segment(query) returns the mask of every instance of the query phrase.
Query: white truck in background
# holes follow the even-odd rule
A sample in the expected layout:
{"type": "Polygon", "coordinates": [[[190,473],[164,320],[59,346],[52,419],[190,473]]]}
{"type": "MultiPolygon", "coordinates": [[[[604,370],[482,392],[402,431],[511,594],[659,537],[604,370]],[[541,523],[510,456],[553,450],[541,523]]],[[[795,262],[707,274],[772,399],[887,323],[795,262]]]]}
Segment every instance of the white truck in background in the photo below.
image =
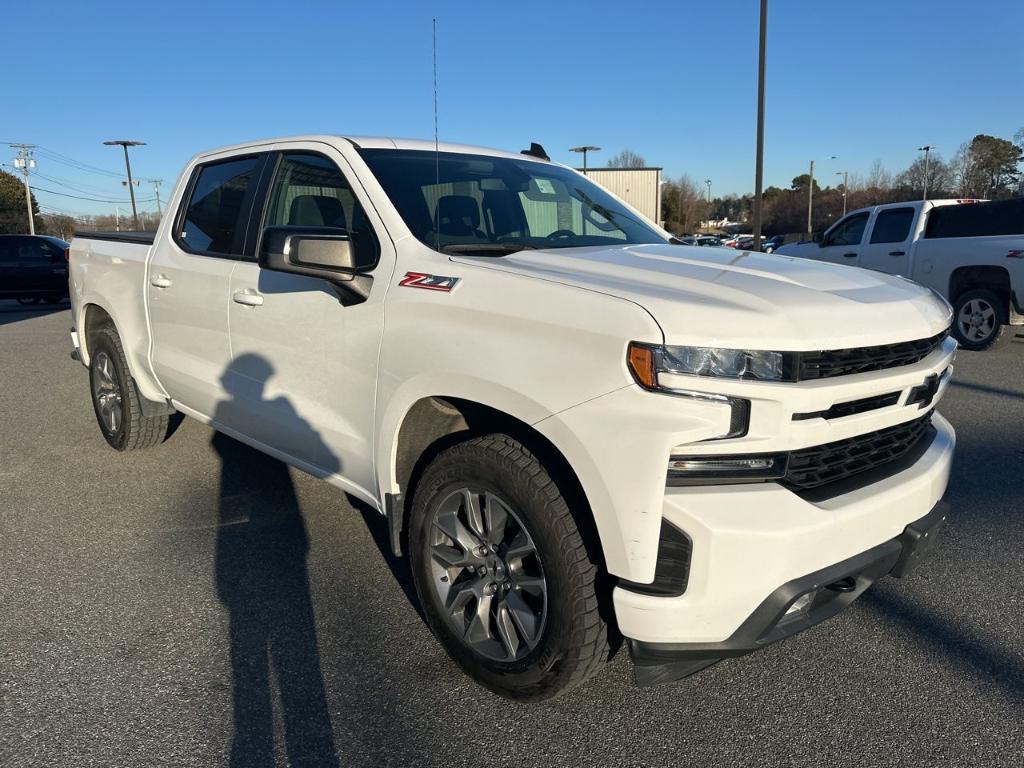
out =
{"type": "Polygon", "coordinates": [[[1003,201],[933,200],[886,204],[852,211],[826,231],[820,240],[782,245],[775,253],[857,266],[906,277],[940,292],[953,306],[953,334],[963,348],[978,351],[1009,342],[1024,323],[1024,198],[1003,201]]]}
{"type": "Polygon", "coordinates": [[[618,633],[626,637],[640,684],[664,682],[787,637],[837,614],[885,574],[904,576],[917,562],[946,516],[943,501],[954,448],[954,430],[935,410],[950,380],[955,353],[949,305],[927,288],[878,272],[763,254],[672,245],[663,231],[582,175],[549,160],[539,145],[520,153],[418,141],[321,135],[251,143],[196,155],[184,170],[156,234],[82,233],[70,245],[70,283],[76,356],[88,367],[93,406],[103,438],[118,451],[162,443],[175,410],[320,477],[384,514],[395,553],[407,552],[426,619],[445,649],[478,682],[507,697],[542,700],[578,685],[602,667],[618,633]]]}

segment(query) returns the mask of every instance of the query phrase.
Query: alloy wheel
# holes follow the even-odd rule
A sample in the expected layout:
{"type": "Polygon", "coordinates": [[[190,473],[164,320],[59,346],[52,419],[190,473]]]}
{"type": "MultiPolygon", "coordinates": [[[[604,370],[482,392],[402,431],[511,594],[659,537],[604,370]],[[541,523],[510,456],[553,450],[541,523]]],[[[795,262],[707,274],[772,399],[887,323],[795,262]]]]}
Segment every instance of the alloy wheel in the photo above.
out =
{"type": "Polygon", "coordinates": [[[99,415],[105,427],[111,434],[116,433],[123,421],[122,395],[112,361],[107,353],[102,351],[97,354],[94,364],[94,374],[92,383],[93,393],[99,415]]]}
{"type": "Polygon", "coordinates": [[[464,487],[450,493],[434,511],[426,543],[432,586],[448,624],[469,648],[490,660],[509,662],[523,658],[536,647],[544,632],[547,615],[547,586],[539,552],[529,532],[512,506],[492,492],[464,487]]]}
{"type": "Polygon", "coordinates": [[[995,308],[983,299],[975,298],[964,303],[958,314],[957,321],[962,335],[970,341],[981,342],[990,337],[997,327],[995,308]]]}

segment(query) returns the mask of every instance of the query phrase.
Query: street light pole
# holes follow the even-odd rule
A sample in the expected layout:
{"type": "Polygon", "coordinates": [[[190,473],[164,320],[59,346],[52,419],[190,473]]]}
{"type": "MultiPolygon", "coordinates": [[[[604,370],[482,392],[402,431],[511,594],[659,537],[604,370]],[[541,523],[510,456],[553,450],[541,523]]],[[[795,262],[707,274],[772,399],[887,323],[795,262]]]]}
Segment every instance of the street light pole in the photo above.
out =
{"type": "Polygon", "coordinates": [[[918,151],[925,151],[924,162],[923,200],[927,200],[928,177],[929,167],[929,155],[931,150],[935,148],[933,145],[926,145],[918,148],[918,151]]]}
{"type": "Polygon", "coordinates": [[[847,203],[848,181],[848,171],[837,171],[836,174],[838,175],[842,175],[844,179],[843,186],[843,216],[845,217],[847,210],[847,203]]]}
{"type": "Polygon", "coordinates": [[[765,84],[766,31],[767,27],[767,0],[761,0],[760,9],[758,84],[755,186],[753,206],[753,245],[756,250],[761,251],[762,205],[764,132],[765,84]]]}
{"type": "Polygon", "coordinates": [[[106,145],[119,145],[123,148],[128,181],[127,185],[129,189],[132,204],[133,226],[137,231],[139,226],[135,196],[128,151],[128,146],[140,146],[145,145],[145,142],[126,140],[112,140],[102,142],[106,145]]]}
{"type": "Polygon", "coordinates": [[[597,146],[586,145],[570,148],[570,151],[582,153],[583,159],[583,174],[586,175],[587,171],[587,153],[599,151],[601,148],[597,146]]]}
{"type": "Polygon", "coordinates": [[[809,170],[808,202],[807,213],[807,231],[809,235],[813,233],[812,219],[813,209],[813,196],[814,174],[814,160],[811,160],[809,170]]]}

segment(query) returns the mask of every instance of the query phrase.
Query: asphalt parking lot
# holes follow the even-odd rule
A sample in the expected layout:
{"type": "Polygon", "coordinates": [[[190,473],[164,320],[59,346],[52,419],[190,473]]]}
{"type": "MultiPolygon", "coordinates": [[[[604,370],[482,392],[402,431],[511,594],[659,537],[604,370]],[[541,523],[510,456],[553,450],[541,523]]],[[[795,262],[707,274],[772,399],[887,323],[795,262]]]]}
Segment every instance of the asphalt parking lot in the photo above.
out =
{"type": "Polygon", "coordinates": [[[475,686],[446,657],[414,609],[408,571],[385,552],[383,519],[354,507],[341,492],[184,419],[168,442],[153,451],[122,455],[108,449],[93,420],[85,369],[69,359],[69,312],[0,305],[0,766],[188,766],[239,765],[397,766],[628,765],[1021,766],[1024,762],[1024,471],[1024,339],[999,353],[960,353],[953,385],[940,408],[958,428],[958,455],[949,494],[954,514],[928,561],[907,581],[885,580],[847,612],[820,627],[748,657],[728,661],[680,683],[651,689],[634,688],[628,654],[621,652],[598,679],[554,702],[531,706],[508,703],[475,686]]]}

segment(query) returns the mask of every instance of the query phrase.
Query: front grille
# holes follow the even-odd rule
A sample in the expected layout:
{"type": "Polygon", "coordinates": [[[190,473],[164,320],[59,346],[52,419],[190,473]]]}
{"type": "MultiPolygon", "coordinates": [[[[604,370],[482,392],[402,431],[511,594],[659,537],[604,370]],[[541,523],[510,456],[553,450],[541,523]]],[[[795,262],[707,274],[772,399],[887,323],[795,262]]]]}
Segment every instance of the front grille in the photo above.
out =
{"type": "Polygon", "coordinates": [[[926,339],[869,347],[862,347],[816,352],[807,352],[799,353],[797,372],[797,380],[819,379],[887,369],[916,363],[931,354],[946,338],[948,331],[943,332],[926,339]]]}
{"type": "Polygon", "coordinates": [[[801,491],[817,488],[877,468],[900,459],[910,452],[930,430],[931,412],[924,416],[909,422],[843,440],[792,452],[782,484],[794,490],[801,491]]]}

